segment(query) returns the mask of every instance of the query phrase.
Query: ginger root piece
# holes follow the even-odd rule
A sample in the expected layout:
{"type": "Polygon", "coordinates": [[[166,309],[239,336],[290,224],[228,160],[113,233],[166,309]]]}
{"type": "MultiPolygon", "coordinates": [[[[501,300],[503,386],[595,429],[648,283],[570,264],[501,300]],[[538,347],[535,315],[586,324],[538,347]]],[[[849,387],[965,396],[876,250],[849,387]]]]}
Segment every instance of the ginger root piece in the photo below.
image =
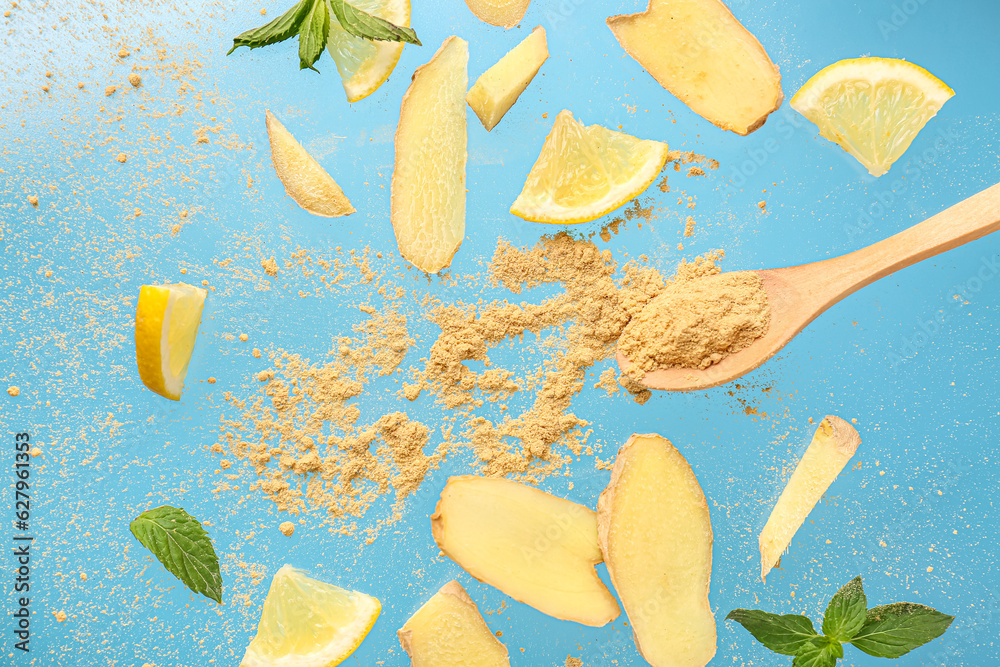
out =
{"type": "Polygon", "coordinates": [[[647,10],[638,14],[613,16],[607,19],[608,25],[626,52],[636,60],[664,87],[697,113],[722,129],[745,135],[761,127],[770,113],[778,109],[783,99],[779,72],[757,39],[745,29],[720,0],[650,0],[647,10]]]}
{"type": "Polygon", "coordinates": [[[811,511],[854,454],[861,442],[860,436],[850,423],[836,416],[828,415],[821,422],[810,444],[780,496],[759,537],[761,560],[761,578],[764,582],[766,575],[779,561],[783,552],[787,549],[793,536],[811,511]]]}
{"type": "Polygon", "coordinates": [[[492,130],[516,101],[532,80],[548,56],[546,33],[542,26],[537,26],[528,36],[479,77],[466,96],[467,103],[475,112],[487,131],[492,130]]]}
{"type": "Polygon", "coordinates": [[[272,156],[272,162],[278,177],[284,186],[288,195],[302,208],[315,215],[327,217],[338,217],[348,215],[356,211],[337,183],[299,143],[268,109],[265,116],[272,156]]]}
{"type": "Polygon", "coordinates": [[[402,647],[410,657],[412,667],[509,667],[508,651],[504,645],[495,637],[486,624],[476,605],[457,581],[451,581],[445,585],[410,617],[397,633],[402,647]]]}
{"type": "Polygon", "coordinates": [[[597,575],[594,566],[603,560],[597,541],[597,515],[590,509],[527,485],[500,478],[457,476],[449,479],[431,519],[434,539],[441,550],[474,577],[551,616],[592,626],[603,626],[621,613],[614,597],[597,575]]]}
{"type": "Polygon", "coordinates": [[[465,0],[468,7],[477,18],[489,24],[507,29],[512,28],[519,24],[530,4],[530,0],[465,0]]]}
{"type": "Polygon", "coordinates": [[[638,650],[653,667],[704,667],[716,654],[717,640],[715,621],[709,605],[708,594],[711,575],[713,535],[707,501],[689,464],[669,440],[656,434],[641,435],[635,434],[619,450],[607,488],[601,493],[598,503],[598,537],[610,576],[632,625],[638,650]]]}
{"type": "Polygon", "coordinates": [[[464,237],[465,226],[467,139],[465,97],[467,86],[468,45],[465,40],[453,36],[446,39],[431,61],[415,70],[412,82],[403,98],[395,139],[395,163],[391,186],[391,221],[401,255],[422,271],[433,273],[449,266],[464,237]]]}

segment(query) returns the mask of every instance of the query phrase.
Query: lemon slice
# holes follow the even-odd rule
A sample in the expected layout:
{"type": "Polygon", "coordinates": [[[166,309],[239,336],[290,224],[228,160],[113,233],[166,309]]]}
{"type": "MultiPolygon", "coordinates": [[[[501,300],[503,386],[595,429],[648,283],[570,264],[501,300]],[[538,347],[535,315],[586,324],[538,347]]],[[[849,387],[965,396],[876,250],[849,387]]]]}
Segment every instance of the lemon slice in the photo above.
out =
{"type": "Polygon", "coordinates": [[[315,215],[327,217],[338,217],[352,214],[356,211],[337,183],[278,120],[270,111],[266,110],[266,123],[272,155],[272,163],[279,179],[284,186],[287,194],[303,209],[315,215]]]}
{"type": "MultiPolygon", "coordinates": [[[[352,103],[371,95],[389,76],[399,60],[404,44],[400,42],[376,41],[357,37],[344,31],[335,18],[331,18],[327,50],[333,58],[340,74],[348,101],[352,103]]],[[[399,26],[410,27],[410,0],[352,0],[351,4],[355,7],[399,26]]]]}
{"type": "Polygon", "coordinates": [[[354,652],[371,629],[380,613],[381,605],[377,599],[359,592],[350,591],[309,578],[303,571],[284,565],[275,574],[263,606],[256,636],[252,639],[240,664],[241,667],[335,667],[354,652]]]}
{"type": "Polygon", "coordinates": [[[842,60],[823,69],[807,81],[790,101],[790,106],[817,125],[822,136],[836,143],[860,161],[873,176],[882,176],[906,150],[922,128],[954,94],[953,90],[926,70],[910,62],[888,58],[867,57],[842,60]]]}
{"type": "Polygon", "coordinates": [[[187,370],[193,352],[207,291],[184,283],[157,286],[145,285],[141,287],[136,311],[135,326],[136,357],[139,374],[143,384],[153,392],[173,400],[179,400],[187,370]]]}
{"type": "Polygon", "coordinates": [[[586,222],[600,217],[620,207],[644,191],[656,177],[666,162],[668,148],[666,143],[650,140],[643,140],[596,125],[586,127],[574,119],[568,109],[559,113],[521,192],[510,209],[511,213],[529,221],[568,224],[586,222]]]}

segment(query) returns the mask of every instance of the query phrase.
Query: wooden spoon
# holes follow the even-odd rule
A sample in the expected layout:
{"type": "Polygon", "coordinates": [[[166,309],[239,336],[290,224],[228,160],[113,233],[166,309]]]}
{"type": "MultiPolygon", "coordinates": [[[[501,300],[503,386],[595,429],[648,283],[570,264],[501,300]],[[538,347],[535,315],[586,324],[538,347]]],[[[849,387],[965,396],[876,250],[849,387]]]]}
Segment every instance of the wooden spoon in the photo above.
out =
{"type": "MultiPolygon", "coordinates": [[[[997,184],[896,235],[846,255],[805,265],[757,271],[767,295],[771,312],[770,324],[766,334],[747,347],[705,369],[673,368],[649,371],[640,382],[651,390],[686,391],[710,388],[729,382],[760,366],[774,355],[813,320],[833,305],[863,287],[900,269],[982,237],[1000,229],[1000,184],[997,184]]],[[[632,364],[619,350],[617,360],[622,371],[627,371],[632,364]]]]}

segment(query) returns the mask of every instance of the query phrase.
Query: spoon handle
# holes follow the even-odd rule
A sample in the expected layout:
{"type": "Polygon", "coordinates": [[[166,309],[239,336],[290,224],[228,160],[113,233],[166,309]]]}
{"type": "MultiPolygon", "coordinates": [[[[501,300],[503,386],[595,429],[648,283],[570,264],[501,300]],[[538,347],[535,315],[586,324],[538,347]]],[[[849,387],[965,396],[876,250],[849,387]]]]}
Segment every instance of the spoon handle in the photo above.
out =
{"type": "Polygon", "coordinates": [[[836,282],[841,298],[879,279],[918,262],[982,237],[1000,229],[1000,182],[964,200],[912,227],[886,239],[846,255],[819,264],[837,264],[827,267],[828,282],[836,282]],[[828,281],[833,276],[840,279],[828,281]]]}

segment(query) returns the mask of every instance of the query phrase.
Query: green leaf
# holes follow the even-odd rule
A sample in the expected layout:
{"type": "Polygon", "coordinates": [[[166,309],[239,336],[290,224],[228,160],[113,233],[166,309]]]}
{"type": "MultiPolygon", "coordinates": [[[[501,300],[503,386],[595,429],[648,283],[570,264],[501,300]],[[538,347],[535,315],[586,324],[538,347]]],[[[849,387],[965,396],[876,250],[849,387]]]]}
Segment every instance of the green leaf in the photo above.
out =
{"type": "Polygon", "coordinates": [[[834,640],[832,644],[827,638],[821,638],[802,647],[795,657],[792,664],[793,667],[835,667],[837,661],[843,654],[842,645],[834,640]]]}
{"type": "Polygon", "coordinates": [[[876,607],[868,610],[864,624],[850,642],[861,651],[876,657],[897,658],[922,645],[938,637],[946,631],[955,617],[941,613],[929,607],[913,603],[902,602],[876,607]]]}
{"type": "Polygon", "coordinates": [[[316,0],[300,29],[299,44],[300,69],[310,69],[317,71],[313,66],[321,55],[328,39],[330,24],[329,10],[325,0],[316,0]]]}
{"type": "Polygon", "coordinates": [[[867,600],[863,588],[862,579],[858,575],[844,586],[834,595],[829,604],[824,615],[822,630],[825,635],[839,641],[848,641],[860,630],[866,619],[867,600]]]}
{"type": "Polygon", "coordinates": [[[820,637],[816,632],[811,621],[806,617],[799,615],[779,615],[757,610],[735,609],[727,615],[726,620],[733,620],[739,623],[766,647],[775,652],[785,655],[796,655],[801,649],[820,637]]]}
{"type": "Polygon", "coordinates": [[[192,591],[203,595],[222,604],[222,579],[217,556],[211,541],[200,522],[182,509],[168,506],[162,506],[142,513],[130,524],[131,532],[164,566],[167,570],[179,579],[192,591]]]}
{"type": "Polygon", "coordinates": [[[241,46],[246,46],[252,49],[266,46],[284,41],[298,34],[301,26],[308,14],[315,0],[302,0],[283,15],[260,27],[246,31],[235,37],[233,47],[227,54],[227,56],[241,46]]]}
{"type": "Polygon", "coordinates": [[[349,4],[343,0],[329,0],[334,15],[343,29],[350,34],[371,40],[405,42],[417,45],[422,45],[414,30],[410,28],[397,26],[385,20],[367,13],[349,4]]]}

